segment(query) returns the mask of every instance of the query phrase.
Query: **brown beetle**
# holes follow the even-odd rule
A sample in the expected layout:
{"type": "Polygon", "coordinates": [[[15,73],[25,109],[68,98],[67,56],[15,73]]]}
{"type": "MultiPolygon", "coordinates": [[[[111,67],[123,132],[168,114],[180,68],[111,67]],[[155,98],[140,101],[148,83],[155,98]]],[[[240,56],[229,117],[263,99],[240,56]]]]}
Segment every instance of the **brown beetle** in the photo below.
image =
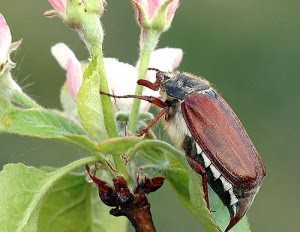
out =
{"type": "Polygon", "coordinates": [[[229,211],[231,219],[225,231],[229,230],[238,223],[245,214],[251,205],[259,189],[266,172],[263,162],[246,131],[235,113],[223,98],[210,86],[209,82],[203,79],[187,73],[173,72],[163,72],[153,68],[149,68],[156,71],[156,82],[153,83],[147,80],[139,80],[138,84],[160,92],[162,99],[148,96],[141,96],[133,95],[119,96],[109,95],[115,97],[132,97],[148,101],[162,108],[162,110],[139,135],[146,133],[163,115],[165,119],[166,128],[176,145],[184,150],[191,167],[202,176],[202,180],[204,196],[209,209],[208,189],[207,184],[209,184],[214,191],[220,198],[229,211]]]}

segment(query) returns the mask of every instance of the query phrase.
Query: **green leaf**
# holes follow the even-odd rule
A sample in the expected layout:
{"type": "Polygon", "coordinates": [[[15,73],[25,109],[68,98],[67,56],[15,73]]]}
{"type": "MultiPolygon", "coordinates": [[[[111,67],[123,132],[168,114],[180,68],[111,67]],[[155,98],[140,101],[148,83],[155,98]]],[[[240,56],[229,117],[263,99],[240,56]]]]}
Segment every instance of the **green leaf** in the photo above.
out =
{"type": "Polygon", "coordinates": [[[87,182],[84,175],[70,173],[64,177],[54,185],[44,202],[41,210],[38,222],[38,231],[48,232],[65,231],[93,231],[110,232],[112,231],[125,232],[127,228],[127,219],[124,217],[114,217],[108,213],[111,208],[104,205],[99,198],[97,187],[93,184],[87,182]]]}
{"type": "Polygon", "coordinates": [[[176,193],[177,195],[186,207],[192,212],[193,212],[193,208],[190,199],[189,191],[188,187],[189,177],[185,168],[184,169],[182,165],[179,166],[181,167],[176,167],[176,161],[172,161],[170,166],[169,166],[164,170],[162,170],[163,175],[165,176],[176,193]]]}
{"type": "MultiPolygon", "coordinates": [[[[106,130],[109,137],[117,137],[118,135],[118,131],[115,118],[114,113],[113,105],[110,97],[103,94],[101,94],[101,99],[103,112],[105,123],[106,130]]],[[[93,56],[93,59],[97,59],[98,61],[98,69],[100,77],[100,90],[105,93],[109,93],[108,81],[106,75],[104,64],[104,60],[102,52],[102,48],[101,47],[100,49],[98,45],[97,46],[99,52],[97,56],[93,56]]]]}
{"type": "Polygon", "coordinates": [[[43,172],[37,169],[31,167],[27,167],[21,164],[9,164],[4,166],[3,170],[0,173],[0,186],[1,190],[0,205],[0,227],[2,231],[16,232],[31,231],[37,231],[37,221],[40,205],[47,192],[49,187],[46,183],[49,178],[49,174],[43,172]]]}
{"type": "Polygon", "coordinates": [[[139,142],[142,139],[138,137],[118,137],[105,140],[98,144],[87,137],[85,130],[73,121],[53,111],[41,108],[29,109],[19,109],[10,104],[9,101],[0,98],[0,132],[11,133],[42,138],[57,139],[66,142],[74,144],[91,152],[97,151],[99,152],[118,155],[123,153],[139,142]]]}
{"type": "MultiPolygon", "coordinates": [[[[2,120],[2,119],[13,106],[12,105],[10,101],[5,97],[1,95],[0,96],[0,120],[2,120]]],[[[1,123],[0,125],[0,132],[1,130],[1,123]]]]}
{"type": "Polygon", "coordinates": [[[83,78],[83,82],[79,91],[77,98],[77,102],[78,114],[82,125],[91,136],[91,137],[97,141],[99,141],[107,137],[107,135],[104,123],[104,117],[103,112],[99,90],[100,80],[100,76],[97,70],[97,59],[93,59],[85,71],[83,78]]]}
{"type": "MultiPolygon", "coordinates": [[[[84,219],[89,218],[88,225],[98,226],[97,218],[100,212],[98,206],[93,206],[93,199],[96,199],[92,192],[91,188],[85,181],[83,177],[78,176],[75,178],[76,174],[67,174],[71,171],[88,163],[98,162],[98,158],[94,157],[89,157],[74,162],[64,167],[51,172],[49,168],[47,172],[32,167],[28,167],[22,164],[11,164],[5,165],[3,169],[0,173],[0,187],[1,191],[0,200],[0,227],[2,231],[22,232],[25,231],[31,232],[36,231],[46,231],[44,230],[38,230],[38,225],[43,226],[47,223],[51,223],[60,221],[62,227],[67,222],[61,219],[61,213],[65,212],[74,223],[85,223],[84,219]],[[77,209],[78,204],[82,207],[81,211],[87,212],[86,218],[79,218],[79,212],[74,211],[73,205],[77,209]],[[81,194],[76,191],[79,191],[87,197],[82,198],[81,194]],[[51,211],[55,208],[63,211],[58,211],[51,211]],[[46,214],[48,214],[48,220],[44,219],[46,214]],[[85,209],[89,206],[90,210],[85,209]],[[53,191],[50,190],[55,186],[53,191]],[[81,203],[82,200],[86,203],[81,203]],[[39,220],[40,211],[41,215],[39,220]]],[[[61,227],[61,231],[68,231],[61,227]]],[[[80,230],[83,231],[93,231],[91,230],[80,230]]]]}
{"type": "Polygon", "coordinates": [[[71,143],[88,151],[92,153],[92,152],[99,151],[99,148],[97,143],[93,141],[88,137],[83,135],[78,135],[66,134],[65,137],[68,138],[71,143]]]}
{"type": "Polygon", "coordinates": [[[71,135],[78,135],[85,136],[86,132],[78,124],[71,120],[54,111],[48,110],[41,108],[26,109],[22,109],[6,104],[1,101],[0,108],[0,132],[8,133],[12,133],[16,134],[42,138],[56,139],[68,142],[75,143],[72,140],[71,135]]]}
{"type": "Polygon", "coordinates": [[[14,107],[9,101],[0,98],[0,132],[11,133],[42,138],[56,139],[76,145],[91,152],[96,151],[109,154],[114,154],[118,155],[123,153],[141,140],[141,138],[135,137],[120,137],[104,140],[98,144],[87,137],[85,130],[73,121],[53,111],[41,108],[29,109],[21,109],[14,107]]]}

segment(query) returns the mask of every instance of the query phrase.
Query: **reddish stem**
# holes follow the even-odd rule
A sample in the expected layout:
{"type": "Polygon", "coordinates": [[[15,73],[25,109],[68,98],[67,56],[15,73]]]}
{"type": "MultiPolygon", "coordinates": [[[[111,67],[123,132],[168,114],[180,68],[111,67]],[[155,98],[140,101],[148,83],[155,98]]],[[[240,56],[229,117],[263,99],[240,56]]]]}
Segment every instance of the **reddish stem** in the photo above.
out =
{"type": "Polygon", "coordinates": [[[107,205],[116,208],[111,209],[110,214],[117,217],[120,216],[125,216],[130,221],[137,232],[157,232],[153,222],[151,213],[150,209],[150,205],[147,199],[146,195],[159,189],[163,185],[164,181],[164,177],[159,177],[161,176],[150,178],[145,177],[143,178],[138,175],[137,180],[137,186],[132,194],[129,189],[126,181],[123,176],[116,176],[113,180],[113,184],[114,188],[112,187],[106,182],[96,177],[95,174],[91,175],[89,166],[87,164],[86,169],[88,174],[93,181],[98,187],[99,192],[99,196],[103,203],[107,205]]]}
{"type": "Polygon", "coordinates": [[[126,207],[124,206],[119,208],[115,208],[110,211],[111,214],[115,216],[124,216],[128,218],[132,225],[135,229],[136,232],[156,232],[156,229],[153,222],[151,213],[150,209],[150,205],[147,199],[145,194],[138,193],[134,194],[134,203],[126,207]]]}

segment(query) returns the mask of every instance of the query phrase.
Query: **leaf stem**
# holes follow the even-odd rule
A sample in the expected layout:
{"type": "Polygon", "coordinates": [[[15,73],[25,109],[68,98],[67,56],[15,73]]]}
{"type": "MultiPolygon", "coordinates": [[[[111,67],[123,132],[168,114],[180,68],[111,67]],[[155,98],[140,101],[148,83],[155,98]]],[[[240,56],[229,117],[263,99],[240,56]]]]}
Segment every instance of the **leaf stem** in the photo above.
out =
{"type": "Polygon", "coordinates": [[[32,99],[22,91],[23,92],[15,92],[14,95],[13,101],[18,104],[19,104],[28,108],[36,108],[41,106],[38,104],[32,99]]]}
{"type": "Polygon", "coordinates": [[[143,148],[144,147],[151,147],[160,148],[168,152],[173,155],[179,160],[180,160],[182,164],[186,166],[188,168],[189,166],[187,162],[186,163],[186,159],[182,152],[178,150],[169,144],[165,142],[158,140],[143,140],[134,146],[127,154],[130,159],[132,159],[137,152],[139,150],[143,148]]]}

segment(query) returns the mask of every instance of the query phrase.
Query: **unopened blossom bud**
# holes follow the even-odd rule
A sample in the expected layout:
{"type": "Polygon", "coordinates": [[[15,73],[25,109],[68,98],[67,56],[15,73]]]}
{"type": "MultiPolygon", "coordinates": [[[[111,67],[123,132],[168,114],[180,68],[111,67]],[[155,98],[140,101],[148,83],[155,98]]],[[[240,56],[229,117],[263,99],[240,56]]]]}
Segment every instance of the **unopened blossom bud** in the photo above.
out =
{"type": "Polygon", "coordinates": [[[0,12],[0,95],[10,101],[15,103],[20,106],[29,107],[39,107],[30,97],[26,95],[18,84],[14,80],[12,76],[10,70],[16,65],[10,59],[10,53],[14,51],[19,47],[22,42],[22,40],[17,41],[12,43],[12,38],[9,26],[8,26],[4,17],[0,12]]]}
{"type": "Polygon", "coordinates": [[[56,16],[60,17],[65,23],[67,20],[66,14],[67,8],[67,0],[48,0],[48,1],[54,9],[52,10],[46,11],[44,14],[44,16],[48,17],[52,17],[56,16]]]}
{"type": "Polygon", "coordinates": [[[99,21],[99,17],[101,17],[107,4],[105,0],[67,0],[67,15],[68,23],[71,27],[76,28],[85,29],[84,27],[90,23],[89,27],[96,23],[95,20],[99,21]]]}
{"type": "Polygon", "coordinates": [[[136,14],[136,18],[138,23],[142,28],[147,29],[157,30],[158,31],[163,32],[169,29],[175,13],[179,5],[179,0],[131,0],[135,10],[136,14]]]}
{"type": "Polygon", "coordinates": [[[56,11],[62,13],[66,13],[66,8],[67,4],[66,0],[48,0],[49,2],[56,11]]]}
{"type": "Polygon", "coordinates": [[[9,57],[9,51],[12,40],[10,29],[6,22],[6,21],[2,14],[0,12],[0,71],[2,70],[6,62],[8,61],[9,57]]]}
{"type": "Polygon", "coordinates": [[[4,17],[0,12],[0,75],[7,70],[9,70],[15,67],[15,63],[13,63],[10,59],[10,54],[18,48],[22,42],[22,39],[16,42],[12,42],[12,38],[9,26],[8,26],[4,17]]]}
{"type": "Polygon", "coordinates": [[[58,16],[69,26],[76,29],[82,29],[85,23],[90,20],[89,16],[94,15],[98,17],[101,16],[106,6],[106,0],[48,0],[51,5],[54,9],[48,11],[44,13],[44,16],[49,17],[58,16]]]}

